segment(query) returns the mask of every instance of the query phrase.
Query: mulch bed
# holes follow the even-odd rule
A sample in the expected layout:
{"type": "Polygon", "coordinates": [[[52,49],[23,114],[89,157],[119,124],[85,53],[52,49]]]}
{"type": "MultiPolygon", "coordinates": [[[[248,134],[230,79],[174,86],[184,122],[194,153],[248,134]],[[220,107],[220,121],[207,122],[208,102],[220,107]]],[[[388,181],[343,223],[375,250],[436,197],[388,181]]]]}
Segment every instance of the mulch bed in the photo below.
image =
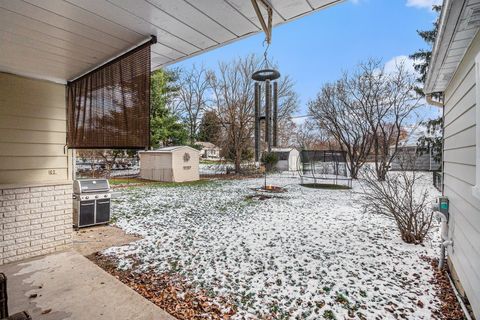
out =
{"type": "Polygon", "coordinates": [[[112,258],[96,253],[87,257],[103,269],[170,314],[180,320],[197,320],[201,319],[228,320],[236,313],[236,307],[226,299],[218,298],[214,300],[207,292],[195,290],[184,282],[178,275],[170,274],[158,274],[152,271],[140,273],[120,270],[116,268],[116,261],[112,258]]]}
{"type": "Polygon", "coordinates": [[[437,312],[436,316],[440,319],[451,320],[460,320],[465,319],[463,311],[456,297],[454,290],[451,285],[446,268],[444,268],[441,270],[438,269],[438,259],[433,259],[429,257],[422,257],[423,260],[429,262],[434,272],[434,275],[430,281],[436,287],[437,291],[437,295],[440,300],[441,304],[440,308],[437,312]]]}

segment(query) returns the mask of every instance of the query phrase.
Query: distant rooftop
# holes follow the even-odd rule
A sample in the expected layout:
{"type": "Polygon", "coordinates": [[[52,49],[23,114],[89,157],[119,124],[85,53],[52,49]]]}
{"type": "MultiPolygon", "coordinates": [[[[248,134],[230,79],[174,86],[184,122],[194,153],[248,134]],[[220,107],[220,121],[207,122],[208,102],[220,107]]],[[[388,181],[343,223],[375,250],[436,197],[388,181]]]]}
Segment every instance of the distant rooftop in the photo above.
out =
{"type": "Polygon", "coordinates": [[[198,145],[200,145],[205,148],[209,148],[211,149],[216,148],[220,148],[214,144],[210,142],[207,142],[199,141],[195,143],[198,145]]]}

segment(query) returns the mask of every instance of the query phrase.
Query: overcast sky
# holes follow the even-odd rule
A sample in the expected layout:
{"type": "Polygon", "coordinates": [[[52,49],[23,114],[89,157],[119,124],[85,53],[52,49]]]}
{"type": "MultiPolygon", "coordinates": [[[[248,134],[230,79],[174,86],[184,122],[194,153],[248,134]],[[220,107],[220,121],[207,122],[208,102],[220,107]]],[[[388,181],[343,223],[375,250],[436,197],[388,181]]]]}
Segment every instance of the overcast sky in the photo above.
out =
{"type": "MultiPolygon", "coordinates": [[[[426,45],[415,30],[426,30],[431,28],[436,16],[431,10],[431,6],[442,1],[437,0],[347,0],[342,3],[273,29],[272,43],[269,49],[269,56],[277,62],[281,73],[290,75],[296,83],[296,90],[300,96],[300,110],[297,114],[306,114],[308,101],[314,98],[323,84],[337,79],[343,71],[353,69],[359,62],[372,57],[381,59],[387,64],[406,59],[410,54],[426,45]]],[[[188,68],[195,64],[215,69],[219,61],[229,61],[235,58],[253,53],[263,55],[264,49],[263,45],[264,35],[259,34],[181,62],[172,66],[188,68]]],[[[418,114],[419,118],[435,118],[439,111],[437,107],[425,107],[418,114]]]]}

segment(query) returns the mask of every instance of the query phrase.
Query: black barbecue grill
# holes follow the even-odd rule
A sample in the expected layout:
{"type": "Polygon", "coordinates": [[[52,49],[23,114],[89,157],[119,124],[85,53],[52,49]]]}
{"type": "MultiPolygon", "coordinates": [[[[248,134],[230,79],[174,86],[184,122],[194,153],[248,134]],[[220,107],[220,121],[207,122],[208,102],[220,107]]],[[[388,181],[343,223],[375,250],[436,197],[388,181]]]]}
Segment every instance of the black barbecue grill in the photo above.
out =
{"type": "Polygon", "coordinates": [[[106,179],[84,179],[80,180],[75,180],[73,187],[73,215],[74,227],[78,228],[108,223],[110,219],[110,210],[111,192],[108,180],[106,179]]]}

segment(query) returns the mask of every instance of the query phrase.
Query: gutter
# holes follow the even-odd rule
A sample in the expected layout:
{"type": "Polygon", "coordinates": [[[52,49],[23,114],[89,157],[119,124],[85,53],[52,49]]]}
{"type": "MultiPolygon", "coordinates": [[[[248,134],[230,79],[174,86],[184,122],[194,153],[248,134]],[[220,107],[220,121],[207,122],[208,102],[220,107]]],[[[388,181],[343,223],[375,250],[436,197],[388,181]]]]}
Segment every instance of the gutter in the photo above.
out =
{"type": "Polygon", "coordinates": [[[438,57],[440,48],[440,44],[444,36],[445,31],[446,27],[447,12],[448,12],[451,6],[452,0],[444,0],[443,2],[439,20],[438,19],[439,27],[435,42],[432,49],[432,56],[430,62],[430,67],[428,68],[426,80],[424,87],[428,91],[433,89],[431,83],[433,75],[435,71],[433,67],[437,64],[438,57]]]}
{"type": "Polygon", "coordinates": [[[430,94],[426,94],[425,99],[426,97],[426,102],[430,105],[431,105],[442,108],[444,107],[443,98],[443,92],[441,95],[441,99],[440,101],[436,100],[433,99],[433,93],[428,93],[430,94]]]}

